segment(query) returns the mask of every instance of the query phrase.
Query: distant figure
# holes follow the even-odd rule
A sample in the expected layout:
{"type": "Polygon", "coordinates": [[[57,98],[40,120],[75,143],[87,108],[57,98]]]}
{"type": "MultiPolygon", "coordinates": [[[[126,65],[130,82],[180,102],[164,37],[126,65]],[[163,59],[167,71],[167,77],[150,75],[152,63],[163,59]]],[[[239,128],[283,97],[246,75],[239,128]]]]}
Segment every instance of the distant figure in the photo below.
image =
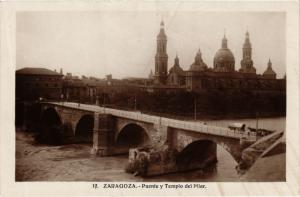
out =
{"type": "Polygon", "coordinates": [[[244,123],[241,128],[241,131],[245,131],[245,129],[246,125],[244,123]]]}

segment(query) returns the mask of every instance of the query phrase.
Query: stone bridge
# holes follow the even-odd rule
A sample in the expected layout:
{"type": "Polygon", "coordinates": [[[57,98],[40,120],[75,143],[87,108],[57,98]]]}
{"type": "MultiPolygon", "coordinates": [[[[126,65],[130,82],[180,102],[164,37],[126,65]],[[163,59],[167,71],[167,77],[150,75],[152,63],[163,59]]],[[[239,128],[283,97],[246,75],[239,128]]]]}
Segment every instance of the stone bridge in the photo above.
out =
{"type": "Polygon", "coordinates": [[[42,130],[58,127],[63,128],[63,136],[73,142],[88,142],[92,144],[91,154],[105,156],[126,153],[130,148],[143,146],[148,144],[154,146],[167,146],[180,152],[188,151],[190,155],[198,154],[205,151],[205,146],[210,144],[219,145],[229,152],[237,162],[241,160],[242,147],[242,143],[245,138],[255,141],[256,136],[234,131],[223,127],[209,126],[204,123],[184,121],[144,114],[137,112],[120,110],[91,105],[66,102],[46,102],[41,103],[42,111],[40,123],[42,130]]]}

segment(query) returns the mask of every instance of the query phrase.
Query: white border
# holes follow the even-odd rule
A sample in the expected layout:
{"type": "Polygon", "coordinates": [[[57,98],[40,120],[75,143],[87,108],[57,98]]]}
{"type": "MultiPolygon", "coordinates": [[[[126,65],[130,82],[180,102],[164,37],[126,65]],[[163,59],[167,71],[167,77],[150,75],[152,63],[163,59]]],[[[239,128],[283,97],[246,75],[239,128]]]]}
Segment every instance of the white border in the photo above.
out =
{"type": "Polygon", "coordinates": [[[39,1],[0,2],[1,47],[0,64],[0,104],[1,160],[1,185],[0,189],[2,196],[97,196],[103,195],[116,196],[151,196],[158,195],[173,196],[181,195],[188,196],[211,195],[300,195],[299,178],[299,100],[299,5],[299,1],[204,1],[126,1],[122,0],[116,1],[105,0],[101,1],[92,0],[87,2],[83,1],[39,1]],[[286,56],[287,70],[287,116],[286,121],[287,132],[286,136],[287,148],[287,181],[280,183],[250,183],[246,182],[236,183],[224,183],[220,182],[216,183],[211,182],[205,183],[208,189],[155,190],[151,189],[143,190],[120,189],[108,190],[95,190],[91,189],[92,182],[15,182],[15,131],[14,124],[15,72],[16,62],[15,19],[17,11],[68,11],[66,10],[79,11],[158,11],[160,12],[168,10],[177,11],[275,11],[286,12],[286,42],[287,52],[286,56]]]}

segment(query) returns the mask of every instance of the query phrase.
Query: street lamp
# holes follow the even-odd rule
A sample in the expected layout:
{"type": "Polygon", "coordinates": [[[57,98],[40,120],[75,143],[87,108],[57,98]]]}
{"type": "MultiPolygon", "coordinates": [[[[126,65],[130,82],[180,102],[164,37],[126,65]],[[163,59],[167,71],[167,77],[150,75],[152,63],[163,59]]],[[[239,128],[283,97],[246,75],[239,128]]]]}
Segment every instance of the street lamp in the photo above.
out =
{"type": "Polygon", "coordinates": [[[134,109],[136,112],[137,108],[137,99],[135,94],[134,101],[134,109]]]}
{"type": "Polygon", "coordinates": [[[194,98],[194,119],[196,122],[197,118],[197,104],[196,95],[194,98]]]}
{"type": "Polygon", "coordinates": [[[79,109],[80,105],[80,102],[81,98],[80,93],[79,94],[78,107],[79,109]]]}
{"type": "Polygon", "coordinates": [[[61,99],[62,105],[63,107],[64,102],[63,104],[64,95],[62,93],[60,97],[61,99]]]}
{"type": "Polygon", "coordinates": [[[103,92],[103,107],[105,107],[105,94],[103,92]]]}
{"type": "Polygon", "coordinates": [[[97,94],[96,99],[96,106],[100,105],[99,104],[99,98],[97,94]]]}

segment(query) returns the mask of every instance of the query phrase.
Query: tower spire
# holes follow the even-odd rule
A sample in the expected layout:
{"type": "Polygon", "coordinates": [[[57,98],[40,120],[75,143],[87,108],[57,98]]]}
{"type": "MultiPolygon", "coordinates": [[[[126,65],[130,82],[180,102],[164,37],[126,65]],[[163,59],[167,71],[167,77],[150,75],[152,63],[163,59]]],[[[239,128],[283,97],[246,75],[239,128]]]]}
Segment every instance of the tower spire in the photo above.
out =
{"type": "Polygon", "coordinates": [[[174,62],[174,66],[179,66],[179,58],[176,52],[176,56],[174,62]]]}
{"type": "Polygon", "coordinates": [[[243,59],[241,61],[241,67],[240,72],[247,73],[251,73],[255,74],[256,72],[256,70],[254,66],[253,67],[252,53],[252,49],[249,36],[249,32],[250,31],[246,30],[245,37],[245,39],[242,50],[243,50],[243,59]]]}
{"type": "Polygon", "coordinates": [[[272,63],[270,59],[270,57],[268,63],[268,68],[272,68],[272,63]]]}
{"type": "Polygon", "coordinates": [[[227,48],[227,39],[224,31],[224,36],[222,40],[222,48],[225,49],[227,48]]]}
{"type": "Polygon", "coordinates": [[[199,48],[195,57],[195,64],[200,65],[203,60],[202,61],[202,56],[200,48],[199,48]]]}
{"type": "Polygon", "coordinates": [[[247,47],[251,48],[250,38],[248,30],[247,29],[245,36],[244,48],[248,48],[247,47]]]}
{"type": "Polygon", "coordinates": [[[263,76],[267,78],[277,79],[276,78],[276,74],[272,67],[272,63],[270,59],[269,57],[269,59],[266,71],[263,73],[263,76]]]}
{"type": "Polygon", "coordinates": [[[164,22],[165,21],[161,20],[160,27],[163,28],[164,28],[164,22]]]}
{"type": "Polygon", "coordinates": [[[149,79],[153,79],[153,72],[151,68],[148,78],[149,76],[149,79]]]}
{"type": "Polygon", "coordinates": [[[155,59],[155,83],[158,84],[164,84],[166,83],[168,66],[167,67],[168,62],[167,47],[167,37],[164,30],[164,24],[163,19],[160,24],[160,30],[158,35],[157,36],[157,49],[155,59]]]}

